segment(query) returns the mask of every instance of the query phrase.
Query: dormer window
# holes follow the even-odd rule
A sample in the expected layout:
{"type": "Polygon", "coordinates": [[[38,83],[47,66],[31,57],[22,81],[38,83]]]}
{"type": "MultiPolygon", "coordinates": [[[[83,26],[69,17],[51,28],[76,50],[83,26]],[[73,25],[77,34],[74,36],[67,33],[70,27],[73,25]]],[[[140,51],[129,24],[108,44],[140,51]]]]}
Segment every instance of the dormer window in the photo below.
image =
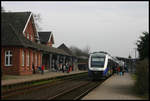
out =
{"type": "Polygon", "coordinates": [[[29,51],[27,54],[27,59],[26,57],[27,61],[26,59],[27,63],[27,66],[29,66],[29,61],[30,63],[29,56],[29,51]]]}
{"type": "Polygon", "coordinates": [[[27,39],[29,39],[29,33],[27,31],[27,39]]]}
{"type": "Polygon", "coordinates": [[[25,53],[23,49],[22,54],[22,66],[24,66],[24,56],[25,58],[24,53],[25,53]]]}

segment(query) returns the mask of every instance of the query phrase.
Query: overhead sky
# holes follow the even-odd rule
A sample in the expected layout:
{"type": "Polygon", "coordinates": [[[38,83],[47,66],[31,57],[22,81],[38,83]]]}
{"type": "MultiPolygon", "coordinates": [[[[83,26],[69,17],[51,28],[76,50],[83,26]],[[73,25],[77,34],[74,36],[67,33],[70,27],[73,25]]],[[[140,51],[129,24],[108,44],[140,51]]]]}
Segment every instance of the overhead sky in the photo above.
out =
{"type": "MultiPolygon", "coordinates": [[[[19,12],[30,11],[36,14],[41,14],[41,21],[39,25],[42,29],[42,31],[51,31],[53,32],[55,44],[54,47],[58,47],[60,44],[65,43],[68,47],[72,46],[76,46],[81,49],[88,47],[90,47],[90,52],[99,51],[106,51],[113,56],[128,57],[129,53],[134,59],[135,56],[135,52],[134,48],[136,48],[136,43],[141,33],[145,31],[149,32],[149,13],[148,9],[149,5],[148,1],[129,2],[114,1],[110,2],[94,1],[96,2],[88,1],[69,1],[71,2],[66,1],[60,2],[61,1],[50,2],[46,1],[44,2],[40,1],[36,2],[22,1],[11,2],[5,1],[1,1],[1,6],[7,11],[15,12],[19,12]]],[[[138,55],[138,52],[136,52],[136,55],[138,55]]]]}

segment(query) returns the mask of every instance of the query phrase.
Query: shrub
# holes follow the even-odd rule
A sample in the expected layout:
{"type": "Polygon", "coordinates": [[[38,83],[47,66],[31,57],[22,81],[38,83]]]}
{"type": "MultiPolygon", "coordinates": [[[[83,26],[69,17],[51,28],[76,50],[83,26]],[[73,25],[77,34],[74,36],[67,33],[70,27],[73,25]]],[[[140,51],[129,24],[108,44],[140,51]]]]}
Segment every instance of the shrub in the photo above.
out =
{"type": "Polygon", "coordinates": [[[149,94],[149,66],[148,59],[144,59],[144,60],[137,62],[136,67],[136,76],[137,76],[135,84],[135,89],[138,94],[142,95],[149,94]]]}

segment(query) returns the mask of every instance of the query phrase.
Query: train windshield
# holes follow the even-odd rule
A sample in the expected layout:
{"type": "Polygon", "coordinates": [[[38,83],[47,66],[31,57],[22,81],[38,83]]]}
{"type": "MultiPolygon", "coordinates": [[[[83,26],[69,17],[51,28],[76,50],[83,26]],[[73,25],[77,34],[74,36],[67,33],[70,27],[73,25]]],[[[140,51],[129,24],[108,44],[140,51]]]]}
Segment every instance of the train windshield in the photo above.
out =
{"type": "Polygon", "coordinates": [[[104,67],[105,57],[91,57],[91,67],[99,67],[103,68],[104,67]]]}

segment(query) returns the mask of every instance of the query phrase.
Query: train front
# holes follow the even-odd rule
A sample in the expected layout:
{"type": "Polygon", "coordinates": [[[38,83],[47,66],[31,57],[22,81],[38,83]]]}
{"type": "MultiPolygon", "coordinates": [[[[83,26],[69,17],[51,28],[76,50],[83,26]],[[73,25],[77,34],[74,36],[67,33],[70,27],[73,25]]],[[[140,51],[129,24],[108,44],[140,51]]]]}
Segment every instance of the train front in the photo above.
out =
{"type": "Polygon", "coordinates": [[[102,53],[92,53],[91,55],[90,53],[89,62],[89,69],[88,70],[89,76],[93,78],[94,79],[102,78],[103,77],[105,73],[104,74],[105,66],[106,54],[102,53]]]}

